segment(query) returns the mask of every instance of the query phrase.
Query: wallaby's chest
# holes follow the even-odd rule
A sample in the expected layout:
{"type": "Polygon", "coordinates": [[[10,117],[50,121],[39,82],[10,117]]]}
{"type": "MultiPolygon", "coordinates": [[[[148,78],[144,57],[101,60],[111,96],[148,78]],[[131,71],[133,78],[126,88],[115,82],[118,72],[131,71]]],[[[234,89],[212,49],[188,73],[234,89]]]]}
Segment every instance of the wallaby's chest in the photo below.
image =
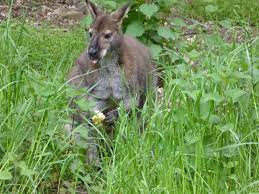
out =
{"type": "Polygon", "coordinates": [[[108,60],[108,59],[101,64],[101,68],[98,70],[98,74],[95,86],[94,85],[93,94],[98,98],[103,99],[107,99],[112,98],[115,100],[121,100],[125,94],[126,90],[126,85],[124,80],[122,71],[120,67],[117,63],[118,63],[118,61],[115,57],[115,59],[108,60]]]}

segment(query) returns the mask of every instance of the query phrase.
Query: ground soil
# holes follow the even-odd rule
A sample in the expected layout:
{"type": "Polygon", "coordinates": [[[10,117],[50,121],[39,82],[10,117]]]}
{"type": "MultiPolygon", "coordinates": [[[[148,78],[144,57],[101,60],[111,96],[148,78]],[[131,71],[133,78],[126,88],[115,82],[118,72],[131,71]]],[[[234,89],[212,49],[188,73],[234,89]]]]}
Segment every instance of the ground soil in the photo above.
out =
{"type": "MultiPolygon", "coordinates": [[[[74,26],[78,25],[87,14],[87,9],[84,1],[78,0],[17,0],[12,4],[8,4],[6,0],[0,0],[0,22],[7,19],[10,13],[12,18],[17,18],[24,19],[28,22],[32,23],[36,26],[41,26],[44,22],[52,25],[67,29],[74,26]],[[9,11],[11,7],[11,12],[9,11]]],[[[244,41],[246,35],[246,31],[241,27],[237,27],[233,30],[223,27],[220,28],[211,21],[204,23],[198,21],[191,18],[187,18],[178,14],[177,16],[172,14],[171,18],[176,17],[183,19],[187,25],[199,24],[200,27],[202,27],[205,33],[212,33],[216,31],[220,32],[223,38],[227,42],[240,42],[244,41]]],[[[199,32],[194,29],[182,28],[184,38],[192,40],[199,32]]],[[[259,32],[256,27],[251,27],[250,31],[252,37],[258,36],[259,32]]],[[[177,11],[175,10],[171,13],[176,13],[177,11]]]]}

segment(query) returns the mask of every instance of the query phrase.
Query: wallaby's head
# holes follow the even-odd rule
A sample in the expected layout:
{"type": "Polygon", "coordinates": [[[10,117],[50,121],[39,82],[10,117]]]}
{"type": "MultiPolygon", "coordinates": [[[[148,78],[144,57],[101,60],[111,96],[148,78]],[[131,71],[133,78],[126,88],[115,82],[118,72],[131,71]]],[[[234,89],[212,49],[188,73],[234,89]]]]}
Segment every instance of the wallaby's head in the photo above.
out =
{"type": "Polygon", "coordinates": [[[88,9],[92,16],[94,20],[89,30],[89,35],[90,39],[87,51],[89,58],[93,63],[97,63],[99,61],[105,56],[114,50],[116,50],[120,45],[121,40],[123,35],[122,36],[121,29],[121,24],[124,17],[127,13],[129,9],[129,4],[126,4],[110,14],[108,14],[103,11],[95,5],[95,4],[88,0],[86,0],[86,2],[88,9]]]}

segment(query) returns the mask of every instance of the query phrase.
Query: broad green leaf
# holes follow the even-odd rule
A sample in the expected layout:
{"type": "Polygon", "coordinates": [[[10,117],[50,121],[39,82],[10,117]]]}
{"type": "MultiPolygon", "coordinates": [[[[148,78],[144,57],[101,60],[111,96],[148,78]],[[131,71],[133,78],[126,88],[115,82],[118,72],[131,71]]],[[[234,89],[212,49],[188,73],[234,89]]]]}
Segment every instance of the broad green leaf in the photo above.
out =
{"type": "Polygon", "coordinates": [[[70,168],[71,172],[75,173],[79,171],[80,172],[84,171],[83,170],[83,166],[84,166],[82,161],[77,159],[75,159],[74,161],[73,159],[72,165],[71,163],[70,168]]]}
{"type": "Polygon", "coordinates": [[[159,36],[160,36],[166,39],[175,39],[175,35],[174,34],[170,29],[162,27],[159,27],[157,31],[159,36]]]}
{"type": "Polygon", "coordinates": [[[92,183],[93,182],[91,177],[89,173],[88,174],[80,178],[85,182],[88,183],[92,183]]]}
{"type": "Polygon", "coordinates": [[[178,0],[160,0],[157,2],[161,3],[162,2],[168,7],[166,8],[170,8],[170,6],[172,6],[174,4],[178,3],[178,0]]]}
{"type": "Polygon", "coordinates": [[[176,109],[174,112],[174,117],[173,118],[175,122],[177,122],[186,123],[187,119],[186,121],[186,116],[187,114],[184,109],[180,108],[181,109],[176,109]]]}
{"type": "Polygon", "coordinates": [[[154,4],[142,4],[139,8],[141,12],[145,15],[150,19],[158,10],[159,9],[158,6],[157,6],[154,4]]]}
{"type": "Polygon", "coordinates": [[[211,124],[218,124],[220,122],[221,118],[217,115],[212,114],[211,116],[210,114],[209,121],[211,124]]]}
{"type": "Polygon", "coordinates": [[[174,18],[171,20],[171,24],[174,25],[182,27],[182,26],[186,26],[186,23],[184,22],[185,21],[179,18],[174,18]]]}
{"type": "Polygon", "coordinates": [[[195,49],[191,50],[188,54],[188,56],[192,58],[196,58],[200,56],[200,53],[195,49]]]}
{"type": "Polygon", "coordinates": [[[7,170],[0,172],[0,180],[8,180],[12,179],[12,174],[7,170]]]}
{"type": "Polygon", "coordinates": [[[91,101],[86,101],[86,99],[82,98],[78,100],[77,99],[76,103],[82,111],[90,111],[94,105],[92,101],[90,102],[91,101]]]}
{"type": "Polygon", "coordinates": [[[49,97],[55,94],[55,88],[54,88],[50,86],[39,86],[37,89],[35,88],[37,94],[44,97],[49,97]]]}
{"type": "Polygon", "coordinates": [[[240,89],[236,88],[237,89],[233,89],[226,91],[226,95],[232,99],[234,101],[232,102],[236,102],[240,99],[239,98],[246,94],[246,92],[240,89]]]}
{"type": "Polygon", "coordinates": [[[185,26],[188,28],[186,29],[192,30],[196,29],[198,25],[195,23],[193,24],[185,26]]]}
{"type": "Polygon", "coordinates": [[[114,1],[103,1],[103,3],[104,7],[114,10],[117,8],[117,3],[114,1]]]}
{"type": "MultiPolygon", "coordinates": [[[[228,177],[236,182],[237,182],[241,179],[238,178],[240,177],[235,174],[232,174],[229,176],[228,177]]],[[[235,162],[235,166],[234,167],[238,166],[239,162],[237,161],[233,161],[235,162]]],[[[237,193],[233,191],[232,193],[237,193]]],[[[232,166],[232,168],[233,168],[233,167],[232,166]]]]}
{"type": "Polygon", "coordinates": [[[73,130],[73,135],[71,136],[74,136],[76,141],[75,142],[78,147],[83,148],[85,149],[89,147],[88,136],[89,138],[88,133],[88,128],[84,125],[80,125],[73,130]]]}
{"type": "Polygon", "coordinates": [[[192,75],[192,80],[200,80],[205,78],[203,77],[208,77],[212,74],[208,73],[205,69],[205,71],[201,71],[196,73],[192,75]]]}
{"type": "Polygon", "coordinates": [[[18,165],[17,166],[22,169],[27,169],[28,168],[25,162],[26,161],[22,161],[18,162],[18,165]]]}
{"type": "Polygon", "coordinates": [[[145,31],[145,30],[142,23],[141,23],[137,21],[134,22],[128,25],[125,33],[128,35],[130,35],[134,37],[139,37],[143,35],[145,31]]]}
{"type": "Polygon", "coordinates": [[[43,89],[38,90],[38,95],[45,97],[48,97],[53,95],[54,93],[50,90],[42,88],[43,89]]]}
{"type": "Polygon", "coordinates": [[[196,101],[198,96],[200,92],[200,90],[195,90],[191,91],[187,90],[188,91],[184,91],[182,92],[186,94],[193,99],[195,101],[196,101]]]}
{"type": "Polygon", "coordinates": [[[9,152],[8,153],[8,159],[13,162],[15,163],[17,161],[17,157],[18,157],[15,153],[9,152]]]}
{"type": "Polygon", "coordinates": [[[243,72],[237,71],[233,71],[235,72],[231,72],[230,76],[237,79],[237,80],[241,79],[245,79],[250,80],[252,79],[250,75],[248,75],[243,72]]]}
{"type": "Polygon", "coordinates": [[[22,169],[21,171],[21,175],[28,176],[30,176],[36,174],[37,172],[33,170],[29,169],[22,169]]]}
{"type": "Polygon", "coordinates": [[[181,65],[176,65],[174,70],[173,71],[174,73],[182,78],[183,78],[184,75],[189,74],[189,71],[188,73],[189,69],[184,65],[180,64],[181,65]]]}
{"type": "Polygon", "coordinates": [[[21,175],[28,176],[30,176],[36,174],[37,172],[28,168],[27,163],[26,165],[25,161],[20,161],[18,164],[18,166],[21,170],[21,175]]]}
{"type": "Polygon", "coordinates": [[[250,104],[248,102],[250,101],[251,97],[250,95],[252,94],[246,92],[246,93],[238,98],[238,102],[240,106],[242,109],[242,111],[246,111],[250,106],[250,104]]]}
{"type": "Polygon", "coordinates": [[[227,124],[223,126],[219,126],[218,129],[222,132],[230,131],[234,129],[234,124],[230,123],[227,124]]]}
{"type": "Polygon", "coordinates": [[[158,59],[159,55],[162,51],[162,47],[156,44],[151,44],[149,47],[152,54],[152,56],[154,59],[158,59]]]}
{"type": "Polygon", "coordinates": [[[205,11],[209,13],[213,13],[217,11],[218,7],[211,4],[210,4],[205,7],[205,11]]]}
{"type": "Polygon", "coordinates": [[[209,115],[211,110],[210,109],[210,104],[207,100],[207,102],[200,103],[200,114],[201,118],[205,120],[206,119],[207,119],[209,115]]]}
{"type": "Polygon", "coordinates": [[[79,139],[75,141],[75,144],[80,148],[87,149],[89,146],[89,142],[86,140],[82,138],[77,138],[79,139]]]}
{"type": "Polygon", "coordinates": [[[255,84],[256,83],[259,82],[259,69],[255,68],[253,68],[253,75],[252,75],[254,79],[255,84]]]}
{"type": "Polygon", "coordinates": [[[86,139],[88,138],[88,129],[84,126],[81,125],[77,127],[76,128],[74,131],[76,133],[80,134],[80,137],[86,139]]]}
{"type": "Polygon", "coordinates": [[[259,84],[256,84],[254,88],[254,92],[255,90],[254,94],[255,96],[259,97],[259,84]]]}
{"type": "Polygon", "coordinates": [[[222,43],[222,39],[219,34],[215,33],[214,34],[208,35],[207,34],[206,41],[207,45],[220,45],[218,44],[222,43]]]}
{"type": "Polygon", "coordinates": [[[105,193],[105,190],[100,186],[94,186],[94,184],[91,188],[94,192],[95,193],[105,193]]]}
{"type": "Polygon", "coordinates": [[[208,93],[203,96],[202,97],[201,101],[204,102],[210,101],[211,100],[217,102],[221,102],[225,99],[217,93],[208,93]]]}
{"type": "Polygon", "coordinates": [[[178,48],[184,49],[183,50],[188,48],[189,47],[189,43],[188,45],[187,41],[176,41],[175,43],[175,47],[178,48]]]}
{"type": "Polygon", "coordinates": [[[86,88],[75,88],[68,86],[66,89],[66,95],[69,97],[74,97],[82,95],[87,93],[87,92],[86,88]]]}
{"type": "Polygon", "coordinates": [[[214,72],[214,73],[211,74],[211,78],[212,77],[214,82],[217,83],[221,83],[222,81],[222,80],[219,74],[214,72]]]}
{"type": "Polygon", "coordinates": [[[192,86],[191,82],[189,82],[183,79],[174,79],[173,78],[172,83],[180,87],[181,89],[186,90],[192,90],[193,88],[193,84],[192,86]]]}
{"type": "Polygon", "coordinates": [[[226,28],[228,28],[232,27],[232,24],[230,20],[223,20],[219,22],[220,25],[226,28]]]}
{"type": "Polygon", "coordinates": [[[171,60],[171,62],[175,62],[175,61],[180,59],[180,57],[177,53],[173,52],[171,52],[170,51],[169,56],[171,60]]]}
{"type": "Polygon", "coordinates": [[[189,145],[196,143],[198,140],[199,142],[199,138],[193,131],[189,130],[185,135],[184,138],[185,142],[189,145]]]}
{"type": "Polygon", "coordinates": [[[231,158],[237,156],[239,153],[237,147],[229,147],[231,148],[224,149],[222,152],[223,156],[228,157],[226,158],[231,158]]]}
{"type": "Polygon", "coordinates": [[[91,24],[93,21],[92,17],[89,15],[85,17],[80,23],[80,25],[84,28],[89,28],[91,24]]]}
{"type": "Polygon", "coordinates": [[[236,161],[229,161],[228,163],[224,163],[224,167],[227,168],[233,168],[237,166],[238,166],[238,162],[236,161]]]}

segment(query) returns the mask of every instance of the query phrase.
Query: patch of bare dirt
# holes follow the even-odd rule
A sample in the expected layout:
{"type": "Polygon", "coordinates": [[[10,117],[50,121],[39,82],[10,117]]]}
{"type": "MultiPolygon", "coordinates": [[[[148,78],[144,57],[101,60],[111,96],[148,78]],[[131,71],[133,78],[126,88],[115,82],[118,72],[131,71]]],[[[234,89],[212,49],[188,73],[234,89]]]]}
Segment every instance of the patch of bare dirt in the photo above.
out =
{"type": "MultiPolygon", "coordinates": [[[[65,28],[68,28],[77,24],[84,18],[87,13],[87,9],[84,1],[80,0],[17,0],[11,5],[6,4],[7,0],[0,0],[0,21],[7,19],[9,12],[12,18],[23,18],[27,21],[33,22],[36,26],[40,26],[44,22],[65,28]]],[[[208,34],[211,34],[218,31],[226,42],[242,42],[246,39],[247,33],[244,28],[240,27],[230,28],[220,27],[214,22],[210,22],[204,23],[188,18],[181,16],[179,12],[172,7],[172,12],[171,19],[175,18],[179,18],[183,20],[186,24],[181,30],[184,37],[188,41],[193,41],[197,35],[201,33],[200,28],[202,28],[202,31],[208,34]],[[194,25],[199,26],[198,31],[197,28],[191,29],[187,27],[194,25]]],[[[251,27],[249,30],[250,35],[253,37],[258,36],[259,33],[257,27],[251,27]]]]}
{"type": "Polygon", "coordinates": [[[7,19],[10,12],[12,18],[24,18],[29,21],[32,21],[35,25],[39,25],[43,22],[47,22],[51,24],[63,27],[69,27],[79,23],[84,17],[87,13],[87,11],[85,3],[79,0],[56,0],[58,1],[52,0],[16,0],[12,5],[5,3],[0,0],[0,21],[7,19]]]}
{"type": "Polygon", "coordinates": [[[236,26],[228,27],[217,25],[219,24],[214,21],[203,22],[203,23],[196,20],[177,15],[173,15],[170,19],[176,18],[181,19],[186,25],[181,27],[182,34],[185,39],[190,42],[193,42],[196,36],[202,33],[208,34],[212,34],[216,32],[220,34],[223,40],[228,43],[234,42],[241,43],[247,40],[248,33],[250,37],[257,37],[259,34],[259,29],[254,26],[247,27],[245,30],[245,28],[241,26],[236,26]],[[191,26],[196,26],[192,28],[188,28],[191,26]]]}

